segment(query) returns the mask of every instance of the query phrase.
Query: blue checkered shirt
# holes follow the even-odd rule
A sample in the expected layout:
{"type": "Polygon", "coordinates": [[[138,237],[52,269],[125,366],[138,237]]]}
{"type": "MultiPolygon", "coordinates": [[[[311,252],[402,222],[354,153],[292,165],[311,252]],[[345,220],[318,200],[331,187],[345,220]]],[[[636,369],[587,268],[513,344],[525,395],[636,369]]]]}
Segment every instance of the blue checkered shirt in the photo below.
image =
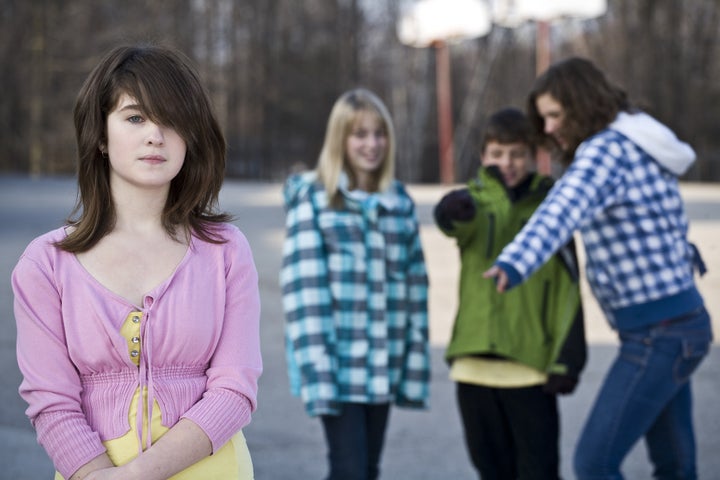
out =
{"type": "Polygon", "coordinates": [[[587,256],[586,274],[593,292],[614,327],[622,329],[649,324],[687,312],[702,304],[702,300],[694,284],[693,267],[696,251],[686,238],[688,224],[679,190],[677,178],[621,133],[606,129],[579,146],[574,160],[523,229],[501,253],[496,262],[508,273],[512,283],[528,277],[579,229],[587,256]]]}
{"type": "Polygon", "coordinates": [[[358,198],[344,191],[345,208],[337,209],[329,208],[325,191],[312,174],[290,176],[284,190],[287,211],[283,261],[280,277],[286,321],[286,354],[292,394],[301,396],[309,415],[338,414],[340,402],[377,403],[394,403],[400,406],[423,408],[428,405],[430,373],[427,302],[428,282],[413,203],[399,182],[395,182],[389,192],[358,198]]]}

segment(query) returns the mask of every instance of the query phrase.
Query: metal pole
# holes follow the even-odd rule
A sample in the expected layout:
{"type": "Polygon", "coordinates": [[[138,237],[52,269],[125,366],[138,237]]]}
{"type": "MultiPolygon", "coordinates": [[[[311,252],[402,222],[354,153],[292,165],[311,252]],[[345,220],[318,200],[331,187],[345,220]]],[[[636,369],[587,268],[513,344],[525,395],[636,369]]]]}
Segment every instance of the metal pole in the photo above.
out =
{"type": "MultiPolygon", "coordinates": [[[[550,27],[549,21],[539,20],[536,23],[536,71],[537,75],[541,75],[549,68],[551,60],[551,50],[550,27]]],[[[546,175],[550,175],[552,169],[550,155],[548,151],[543,148],[539,148],[536,155],[537,168],[539,173],[546,175]]]]}
{"type": "Polygon", "coordinates": [[[436,78],[438,121],[440,175],[440,179],[443,184],[452,184],[454,181],[454,160],[453,139],[452,110],[450,71],[450,63],[449,50],[446,42],[442,41],[436,41],[434,45],[436,53],[436,78]]]}
{"type": "Polygon", "coordinates": [[[539,75],[545,71],[550,66],[551,58],[550,22],[546,20],[537,20],[536,39],[536,73],[539,75]]]}

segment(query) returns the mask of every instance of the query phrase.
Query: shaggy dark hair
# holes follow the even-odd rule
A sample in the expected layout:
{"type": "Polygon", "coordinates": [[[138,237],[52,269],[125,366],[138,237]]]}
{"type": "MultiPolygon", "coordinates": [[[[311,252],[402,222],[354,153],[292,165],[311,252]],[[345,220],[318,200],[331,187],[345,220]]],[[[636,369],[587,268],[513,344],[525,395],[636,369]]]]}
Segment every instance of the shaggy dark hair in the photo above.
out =
{"type": "Polygon", "coordinates": [[[226,158],[226,142],[214,114],[209,97],[189,59],[174,49],[158,46],[120,46],[109,52],[90,73],[78,95],[74,110],[74,118],[78,156],[78,199],[69,221],[75,228],[58,246],[68,252],[82,252],[88,250],[114,228],[116,213],[111,193],[109,160],[100,152],[107,143],[107,118],[125,93],[137,101],[144,115],[153,121],[175,129],[185,142],[187,150],[183,166],[171,184],[162,219],[165,230],[172,236],[195,234],[204,240],[216,243],[224,242],[213,232],[215,224],[230,220],[230,215],[216,211],[219,192],[223,182],[226,158]]]}
{"type": "Polygon", "coordinates": [[[567,166],[572,161],[576,148],[584,140],[607,127],[615,118],[619,112],[629,110],[630,106],[626,93],[620,88],[610,83],[602,71],[587,59],[574,57],[554,64],[535,81],[527,100],[527,111],[531,122],[541,140],[549,147],[555,146],[554,141],[544,133],[544,121],[537,111],[536,99],[543,94],[550,94],[564,109],[565,116],[562,127],[562,134],[569,144],[567,150],[562,153],[561,162],[567,166]]]}

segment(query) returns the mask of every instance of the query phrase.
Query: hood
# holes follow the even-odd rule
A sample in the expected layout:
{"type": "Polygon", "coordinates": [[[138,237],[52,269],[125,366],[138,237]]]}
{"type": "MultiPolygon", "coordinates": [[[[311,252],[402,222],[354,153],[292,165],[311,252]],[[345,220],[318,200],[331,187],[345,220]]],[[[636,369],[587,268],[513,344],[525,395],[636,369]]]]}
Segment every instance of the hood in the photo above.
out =
{"type": "MultiPolygon", "coordinates": [[[[354,190],[348,190],[348,180],[346,174],[342,173],[339,179],[338,189],[351,205],[355,205],[361,209],[374,209],[379,206],[388,211],[412,211],[414,207],[413,203],[400,182],[394,180],[388,189],[384,192],[370,193],[354,190]]],[[[290,175],[283,186],[283,197],[286,210],[293,207],[308,191],[317,180],[317,173],[313,171],[290,175]]],[[[320,204],[325,204],[324,191],[321,187],[320,195],[323,199],[320,204]]]]}
{"type": "Polygon", "coordinates": [[[694,151],[690,145],[679,140],[670,129],[649,115],[641,112],[635,113],[620,112],[614,121],[610,124],[609,128],[622,134],[631,140],[651,156],[662,166],[677,176],[683,175],[695,160],[696,156],[694,151]]]}
{"type": "Polygon", "coordinates": [[[372,208],[376,205],[380,205],[386,210],[391,211],[402,210],[406,210],[413,207],[408,204],[408,199],[398,182],[394,181],[386,191],[369,193],[361,190],[349,190],[349,180],[346,174],[343,172],[340,177],[338,187],[341,193],[348,199],[361,205],[363,209],[372,208]]]}
{"type": "Polygon", "coordinates": [[[315,181],[318,177],[314,171],[309,171],[307,172],[299,173],[290,175],[286,181],[283,188],[283,196],[285,209],[288,209],[297,203],[298,199],[304,195],[304,194],[315,181]]]}
{"type": "Polygon", "coordinates": [[[534,198],[538,196],[545,197],[548,192],[551,188],[554,182],[552,178],[542,175],[537,172],[528,172],[527,177],[523,180],[519,184],[512,188],[507,187],[502,178],[502,174],[497,166],[492,165],[487,167],[480,167],[476,181],[481,184],[491,178],[496,182],[501,185],[512,203],[525,198],[534,198]]]}

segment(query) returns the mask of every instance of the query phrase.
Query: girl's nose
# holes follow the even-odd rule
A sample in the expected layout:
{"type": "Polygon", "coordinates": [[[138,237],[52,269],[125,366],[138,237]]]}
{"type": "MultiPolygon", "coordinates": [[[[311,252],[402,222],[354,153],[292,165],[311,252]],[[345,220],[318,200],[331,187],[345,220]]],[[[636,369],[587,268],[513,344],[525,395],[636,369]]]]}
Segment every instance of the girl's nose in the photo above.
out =
{"type": "Polygon", "coordinates": [[[148,121],[147,123],[149,131],[147,137],[147,143],[153,145],[164,145],[164,138],[163,127],[152,122],[148,121]]]}
{"type": "Polygon", "coordinates": [[[544,120],[544,131],[546,134],[550,134],[554,132],[556,128],[556,126],[555,122],[549,119],[544,120]]]}
{"type": "Polygon", "coordinates": [[[377,135],[371,134],[373,135],[368,135],[368,144],[371,148],[375,148],[379,145],[380,141],[380,137],[377,135]]]}

